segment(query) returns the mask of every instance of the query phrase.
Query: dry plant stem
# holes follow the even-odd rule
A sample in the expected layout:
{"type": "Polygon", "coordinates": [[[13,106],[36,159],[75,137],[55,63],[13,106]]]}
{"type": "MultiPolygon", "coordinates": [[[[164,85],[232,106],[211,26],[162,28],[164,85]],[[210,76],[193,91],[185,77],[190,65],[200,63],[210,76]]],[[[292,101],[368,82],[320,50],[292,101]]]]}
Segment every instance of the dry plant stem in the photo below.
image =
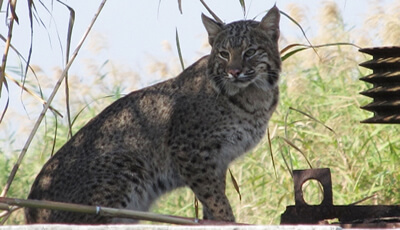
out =
{"type": "Polygon", "coordinates": [[[0,225],[4,225],[4,224],[10,216],[11,214],[12,213],[8,211],[6,212],[5,212],[3,216],[5,217],[1,220],[0,225]]]}
{"type": "Polygon", "coordinates": [[[194,200],[195,214],[195,219],[198,220],[199,218],[199,203],[197,198],[195,195],[194,200]]]}
{"type": "MultiPolygon", "coordinates": [[[[0,70],[0,96],[1,98],[2,88],[2,87],[5,81],[5,71],[7,60],[9,50],[11,43],[12,33],[14,21],[15,20],[14,15],[15,14],[11,13],[9,25],[8,36],[6,41],[4,53],[3,52],[2,62],[0,70]]],[[[10,1],[10,4],[13,4],[14,10],[16,6],[16,0],[12,1],[10,1]]]]}
{"type": "MultiPolygon", "coordinates": [[[[37,95],[32,91],[30,90],[20,83],[15,79],[6,73],[5,76],[30,95],[32,96],[36,99],[41,103],[44,105],[48,103],[43,99],[37,95]]],[[[49,106],[49,109],[55,113],[62,118],[63,117],[61,113],[51,106],[49,106]]]]}
{"type": "Polygon", "coordinates": [[[0,210],[7,210],[8,212],[9,209],[9,205],[2,203],[0,203],[0,210]]]}
{"type": "MultiPolygon", "coordinates": [[[[320,124],[334,134],[337,142],[338,144],[339,150],[341,154],[342,160],[343,158],[344,166],[345,164],[350,171],[351,169],[351,165],[347,162],[349,162],[345,153],[340,137],[333,129],[326,125],[321,121],[314,117],[302,111],[292,107],[289,107],[289,110],[292,110],[304,115],[305,116],[320,124]]],[[[354,46],[356,45],[350,44],[346,44],[342,43],[341,45],[350,45],[354,46]]],[[[316,46],[316,48],[319,48],[319,46],[316,46]]],[[[332,44],[328,44],[326,45],[330,45],[332,44]]],[[[287,138],[287,135],[286,136],[287,138]]]]}
{"type": "MultiPolygon", "coordinates": [[[[6,72],[4,76],[13,82],[19,87],[26,92],[38,100],[43,104],[45,104],[47,103],[44,99],[37,95],[33,92],[20,83],[15,79],[11,76],[8,74],[6,72]]],[[[29,63],[25,60],[21,53],[11,44],[10,43],[10,47],[25,63],[29,63]]],[[[63,118],[63,115],[61,113],[51,106],[50,105],[49,109],[56,113],[56,114],[62,118],[63,118]]],[[[0,34],[0,40],[3,40],[6,44],[7,40],[7,39],[0,34]]],[[[28,64],[28,68],[34,73],[34,72],[33,68],[29,65],[28,64]]],[[[1,119],[0,121],[1,123],[1,119]]]]}
{"type": "MultiPolygon", "coordinates": [[[[67,37],[66,56],[66,65],[69,61],[69,57],[71,44],[72,30],[74,25],[75,19],[75,12],[71,7],[60,1],[58,1],[58,2],[66,7],[67,7],[70,12],[70,13],[67,37]]],[[[70,102],[69,104],[70,99],[69,88],[68,77],[68,73],[67,71],[65,78],[65,89],[66,103],[67,117],[69,129],[68,131],[71,138],[73,136],[72,129],[71,115],[70,108],[70,102]]]]}
{"type": "Polygon", "coordinates": [[[200,1],[207,10],[213,17],[217,22],[222,23],[224,22],[212,11],[204,1],[205,0],[200,0],[200,1]]]}
{"type": "Polygon", "coordinates": [[[55,96],[69,69],[76,57],[91,29],[98,17],[103,7],[107,0],[103,0],[100,5],[90,24],[75,50],[70,60],[67,64],[60,77],[53,90],[38,119],[20,154],[18,159],[12,170],[5,186],[0,196],[0,197],[4,197],[7,193],[22,161],[26,153],[28,148],[32,141],[47,111],[55,96]]]}
{"type": "Polygon", "coordinates": [[[313,167],[311,163],[308,159],[305,153],[291,141],[288,139],[284,137],[280,136],[281,139],[290,146],[292,147],[296,150],[303,156],[307,163],[311,170],[312,168],[313,170],[313,167]]]}
{"type": "Polygon", "coordinates": [[[275,176],[277,178],[278,178],[277,173],[276,167],[273,154],[272,147],[271,138],[269,128],[267,129],[268,141],[268,145],[269,149],[272,162],[274,170],[275,176]]]}
{"type": "Polygon", "coordinates": [[[14,211],[15,211],[21,208],[22,207],[14,206],[10,208],[8,208],[10,209],[1,213],[0,214],[0,218],[2,218],[1,222],[0,220],[0,225],[4,225],[4,224],[14,211]]]}
{"type": "Polygon", "coordinates": [[[178,52],[179,59],[181,64],[182,70],[184,70],[185,69],[182,55],[180,44],[178,32],[177,27],[176,29],[176,44],[178,52]]]}
{"type": "Polygon", "coordinates": [[[181,0],[178,0],[178,7],[181,14],[182,14],[183,10],[182,12],[182,5],[181,0]]]}
{"type": "Polygon", "coordinates": [[[365,201],[375,198],[377,198],[378,194],[376,193],[373,194],[362,199],[353,203],[349,204],[350,205],[357,205],[365,201]]]}
{"type": "Polygon", "coordinates": [[[75,204],[58,202],[48,201],[30,200],[10,198],[0,198],[0,204],[3,203],[9,205],[13,205],[21,207],[38,208],[66,211],[83,213],[90,214],[95,214],[103,216],[109,216],[121,218],[127,218],[159,222],[175,224],[188,225],[197,225],[197,223],[190,219],[176,217],[157,214],[148,212],[136,211],[132,210],[111,208],[96,206],[92,206],[75,204]]]}

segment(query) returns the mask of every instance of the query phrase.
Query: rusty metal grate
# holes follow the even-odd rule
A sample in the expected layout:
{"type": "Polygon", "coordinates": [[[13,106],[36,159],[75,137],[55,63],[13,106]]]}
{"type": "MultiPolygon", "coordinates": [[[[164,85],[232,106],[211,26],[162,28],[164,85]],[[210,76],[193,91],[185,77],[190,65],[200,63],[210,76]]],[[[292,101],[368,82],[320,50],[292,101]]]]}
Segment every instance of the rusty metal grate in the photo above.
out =
{"type": "Polygon", "coordinates": [[[373,88],[362,92],[360,94],[373,98],[373,102],[360,108],[370,111],[374,113],[374,117],[361,121],[363,123],[387,123],[400,124],[400,47],[377,47],[375,48],[364,48],[359,50],[359,51],[373,56],[373,59],[360,64],[360,66],[373,70],[373,73],[367,76],[360,78],[360,80],[373,84],[373,88]]]}

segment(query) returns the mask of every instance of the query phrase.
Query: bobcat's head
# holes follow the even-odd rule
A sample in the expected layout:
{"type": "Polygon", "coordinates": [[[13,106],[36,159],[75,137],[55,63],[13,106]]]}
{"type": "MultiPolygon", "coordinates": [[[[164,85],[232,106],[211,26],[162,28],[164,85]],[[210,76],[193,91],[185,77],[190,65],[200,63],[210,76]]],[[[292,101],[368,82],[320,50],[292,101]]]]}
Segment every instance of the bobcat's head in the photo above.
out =
{"type": "Polygon", "coordinates": [[[278,46],[280,13],[278,9],[275,5],[263,18],[260,22],[249,20],[235,22],[227,24],[220,23],[202,14],[202,21],[208,33],[208,38],[212,49],[209,60],[207,72],[214,86],[218,92],[232,96],[236,94],[247,87],[252,84],[257,87],[266,90],[276,87],[281,67],[281,61],[278,46]]]}

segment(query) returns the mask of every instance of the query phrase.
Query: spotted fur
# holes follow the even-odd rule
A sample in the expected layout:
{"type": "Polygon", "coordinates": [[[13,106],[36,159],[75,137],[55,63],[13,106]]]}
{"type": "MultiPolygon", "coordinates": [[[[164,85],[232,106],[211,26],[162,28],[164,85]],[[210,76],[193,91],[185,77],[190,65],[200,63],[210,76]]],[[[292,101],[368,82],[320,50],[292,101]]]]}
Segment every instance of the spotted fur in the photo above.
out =
{"type": "MultiPolygon", "coordinates": [[[[229,163],[254,147],[264,135],[270,118],[278,103],[279,91],[277,84],[281,64],[277,42],[279,35],[279,10],[274,6],[261,22],[251,21],[239,21],[224,25],[203,15],[202,19],[207,30],[212,48],[211,54],[202,58],[184,71],[177,77],[132,93],[116,101],[94,118],[65,144],[44,166],[32,186],[28,199],[48,200],[147,211],[158,197],[178,187],[189,186],[203,205],[205,219],[235,221],[230,204],[225,194],[225,176],[229,163]]],[[[58,223],[97,224],[135,222],[135,220],[51,210],[29,208],[25,210],[27,223],[58,223]]]]}

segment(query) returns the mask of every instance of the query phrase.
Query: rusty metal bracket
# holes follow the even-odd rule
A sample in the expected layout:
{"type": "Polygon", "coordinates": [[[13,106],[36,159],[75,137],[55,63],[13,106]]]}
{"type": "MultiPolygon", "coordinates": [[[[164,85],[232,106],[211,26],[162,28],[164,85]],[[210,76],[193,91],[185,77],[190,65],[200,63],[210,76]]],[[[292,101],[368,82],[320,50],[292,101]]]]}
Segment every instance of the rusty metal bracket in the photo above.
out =
{"type": "Polygon", "coordinates": [[[288,206],[286,210],[281,217],[281,224],[316,224],[322,220],[335,218],[333,205],[332,186],[330,168],[322,168],[320,169],[294,170],[293,173],[294,186],[295,198],[295,206],[288,206]],[[304,183],[312,179],[316,180],[322,185],[323,189],[323,193],[324,197],[320,205],[310,205],[305,202],[302,188],[304,183]]]}
{"type": "Polygon", "coordinates": [[[392,205],[338,205],[340,206],[333,205],[332,186],[330,169],[326,168],[318,169],[296,170],[293,171],[295,198],[295,205],[287,206],[286,210],[281,216],[281,224],[327,224],[329,220],[335,220],[338,225],[345,228],[356,227],[400,227],[400,206],[392,205]],[[305,202],[302,187],[305,182],[312,179],[316,180],[322,184],[324,197],[320,205],[310,205],[305,202]]]}
{"type": "Polygon", "coordinates": [[[332,190],[331,175],[329,168],[320,168],[322,169],[306,170],[294,170],[293,173],[294,182],[295,200],[295,204],[297,207],[302,206],[309,206],[304,199],[303,192],[302,188],[304,183],[308,181],[313,179],[319,181],[323,188],[323,199],[320,206],[333,206],[332,190]]]}

